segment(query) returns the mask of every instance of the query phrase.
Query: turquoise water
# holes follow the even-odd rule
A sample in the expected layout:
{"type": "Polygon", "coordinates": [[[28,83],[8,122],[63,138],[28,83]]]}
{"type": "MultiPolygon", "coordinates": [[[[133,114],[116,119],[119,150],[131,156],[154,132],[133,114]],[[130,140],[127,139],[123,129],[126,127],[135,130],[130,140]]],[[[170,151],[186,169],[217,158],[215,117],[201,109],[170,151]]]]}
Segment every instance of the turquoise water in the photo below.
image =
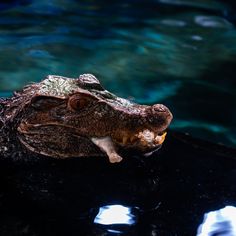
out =
{"type": "Polygon", "coordinates": [[[12,1],[12,4],[0,4],[0,96],[9,96],[13,90],[17,90],[28,83],[39,81],[49,74],[57,74],[69,77],[76,77],[83,73],[93,73],[100,79],[105,88],[121,96],[144,104],[163,103],[168,106],[175,116],[171,128],[183,131],[204,139],[236,147],[236,93],[235,89],[236,49],[235,8],[230,2],[212,0],[202,1],[179,0],[127,1],[82,1],[64,0],[38,1],[12,1]]]}

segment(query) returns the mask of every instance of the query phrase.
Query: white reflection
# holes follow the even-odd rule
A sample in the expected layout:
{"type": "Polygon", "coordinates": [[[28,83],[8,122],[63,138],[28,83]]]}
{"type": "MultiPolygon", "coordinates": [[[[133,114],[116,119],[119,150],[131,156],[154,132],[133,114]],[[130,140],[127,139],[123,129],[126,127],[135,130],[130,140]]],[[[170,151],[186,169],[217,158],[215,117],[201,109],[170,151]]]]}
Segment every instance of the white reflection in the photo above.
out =
{"type": "Polygon", "coordinates": [[[95,223],[104,225],[121,224],[131,225],[135,223],[135,217],[131,212],[131,208],[120,205],[108,205],[99,208],[99,212],[97,216],[95,217],[94,222],[95,223]]]}
{"type": "Polygon", "coordinates": [[[195,19],[195,23],[204,27],[219,28],[223,28],[228,27],[226,28],[232,27],[231,23],[224,19],[224,18],[213,16],[196,16],[195,19]]]}
{"type": "Polygon", "coordinates": [[[215,236],[213,235],[222,236],[235,236],[236,234],[236,207],[230,206],[226,206],[226,207],[219,210],[213,211],[208,213],[204,215],[204,219],[203,223],[199,226],[197,234],[197,236],[215,236]]]}

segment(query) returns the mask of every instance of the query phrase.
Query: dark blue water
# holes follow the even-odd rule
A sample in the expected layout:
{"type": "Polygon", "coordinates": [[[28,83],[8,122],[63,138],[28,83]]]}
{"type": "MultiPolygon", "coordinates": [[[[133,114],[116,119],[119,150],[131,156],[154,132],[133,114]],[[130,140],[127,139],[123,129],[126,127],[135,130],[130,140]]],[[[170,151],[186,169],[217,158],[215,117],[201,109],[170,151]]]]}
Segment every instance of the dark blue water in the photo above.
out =
{"type": "Polygon", "coordinates": [[[83,73],[93,73],[100,79],[106,88],[119,95],[145,104],[162,103],[168,105],[175,116],[171,128],[177,130],[181,130],[210,141],[223,143],[229,146],[236,146],[235,126],[236,114],[235,68],[236,62],[236,56],[235,3],[213,0],[202,1],[179,0],[121,1],[78,1],[72,0],[36,1],[24,1],[1,2],[0,7],[0,88],[1,96],[8,96],[11,91],[19,89],[27,83],[39,81],[49,74],[57,74],[69,77],[76,77],[83,73]]]}

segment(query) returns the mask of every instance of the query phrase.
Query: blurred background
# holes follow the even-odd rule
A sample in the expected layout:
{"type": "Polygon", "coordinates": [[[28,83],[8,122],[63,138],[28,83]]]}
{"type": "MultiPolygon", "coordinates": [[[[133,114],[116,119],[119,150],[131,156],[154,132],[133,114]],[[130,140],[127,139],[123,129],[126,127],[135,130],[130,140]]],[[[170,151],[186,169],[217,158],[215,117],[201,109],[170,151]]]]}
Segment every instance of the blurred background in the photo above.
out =
{"type": "Polygon", "coordinates": [[[56,74],[68,77],[76,77],[84,73],[91,73],[97,76],[105,88],[118,95],[143,104],[163,103],[168,106],[174,115],[174,119],[171,125],[172,129],[187,132],[196,137],[236,147],[236,56],[236,3],[232,1],[208,0],[125,0],[114,1],[102,0],[87,0],[83,1],[75,0],[9,0],[0,2],[0,97],[6,97],[11,96],[13,90],[18,90],[28,83],[40,81],[49,74],[56,74]]]}

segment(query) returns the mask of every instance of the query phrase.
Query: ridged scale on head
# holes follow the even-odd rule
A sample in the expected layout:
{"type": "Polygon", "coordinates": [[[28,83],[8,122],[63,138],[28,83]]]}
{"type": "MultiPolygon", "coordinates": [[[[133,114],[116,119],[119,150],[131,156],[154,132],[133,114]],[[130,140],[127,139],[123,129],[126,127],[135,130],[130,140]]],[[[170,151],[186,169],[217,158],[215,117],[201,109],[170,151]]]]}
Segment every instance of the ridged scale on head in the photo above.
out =
{"type": "Polygon", "coordinates": [[[96,97],[100,99],[105,99],[106,103],[112,106],[116,109],[121,110],[125,109],[125,111],[131,114],[135,114],[139,115],[141,109],[133,107],[134,103],[126,99],[120,98],[106,90],[102,87],[98,79],[94,75],[90,74],[84,74],[80,75],[78,79],[69,78],[55,75],[50,75],[44,80],[40,84],[38,92],[41,95],[49,96],[64,97],[68,96],[74,92],[79,90],[84,92],[85,90],[89,92],[96,97]]]}
{"type": "Polygon", "coordinates": [[[72,93],[79,88],[76,80],[71,78],[62,77],[62,76],[49,75],[46,79],[41,82],[40,85],[41,85],[38,92],[42,95],[54,96],[58,96],[63,97],[68,95],[72,93]]]}

